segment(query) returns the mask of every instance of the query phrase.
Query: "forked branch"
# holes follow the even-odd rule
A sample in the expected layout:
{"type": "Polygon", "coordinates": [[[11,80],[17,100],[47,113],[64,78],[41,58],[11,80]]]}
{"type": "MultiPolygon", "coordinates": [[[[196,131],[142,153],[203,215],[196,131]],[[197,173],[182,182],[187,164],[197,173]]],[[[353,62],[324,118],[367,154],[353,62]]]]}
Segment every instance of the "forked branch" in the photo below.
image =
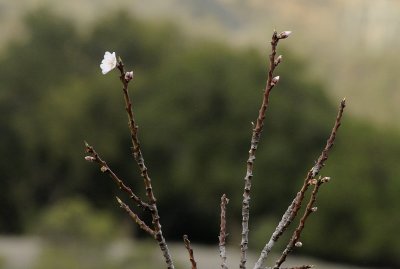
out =
{"type": "Polygon", "coordinates": [[[132,72],[125,72],[124,65],[121,59],[119,59],[116,67],[117,67],[120,72],[120,79],[123,86],[123,92],[125,104],[125,109],[127,113],[128,119],[128,124],[130,132],[132,147],[132,153],[135,160],[140,170],[142,176],[150,206],[150,210],[152,217],[152,222],[156,240],[157,240],[166,262],[169,269],[173,269],[174,267],[169,250],[162,232],[162,226],[161,228],[160,218],[157,207],[157,201],[154,195],[150,177],[145,163],[140,144],[138,136],[138,127],[135,120],[132,108],[132,102],[129,95],[128,90],[128,86],[133,77],[132,72]]]}
{"type": "MultiPolygon", "coordinates": [[[[328,177],[316,179],[328,158],[329,152],[334,144],[337,132],[339,128],[346,103],[344,98],[340,104],[335,123],[325,146],[313,167],[309,170],[299,191],[287,209],[268,242],[263,249],[253,269],[307,269],[312,267],[311,265],[283,268],[281,266],[295,246],[301,246],[300,237],[309,216],[316,211],[315,203],[320,186],[328,181],[328,177]],[[273,267],[263,267],[265,260],[277,241],[297,215],[301,207],[307,190],[312,184],[314,187],[304,213],[287,246],[273,267]]],[[[90,145],[85,142],[85,148],[88,155],[84,159],[98,164],[101,171],[108,174],[120,189],[124,191],[132,200],[135,204],[151,214],[153,227],[150,227],[140,219],[138,215],[132,211],[130,207],[117,197],[118,203],[140,228],[157,240],[166,262],[168,269],[175,269],[163,234],[157,207],[157,201],[154,194],[150,177],[143,156],[138,136],[138,127],[134,118],[133,107],[128,91],[128,86],[133,77],[133,71],[126,72],[121,59],[116,60],[115,53],[106,52],[104,60],[100,66],[104,74],[115,68],[119,70],[125,104],[125,108],[128,118],[128,124],[132,146],[132,155],[139,168],[146,192],[147,202],[142,201],[124,181],[118,177],[90,145]]],[[[286,31],[279,34],[274,30],[271,41],[271,52],[269,56],[269,70],[261,104],[257,118],[253,126],[249,152],[246,167],[246,174],[244,178],[244,186],[242,206],[242,228],[240,249],[241,253],[239,268],[246,269],[249,230],[250,198],[254,165],[257,150],[263,129],[271,91],[278,84],[280,77],[274,75],[275,68],[282,62],[282,55],[276,56],[276,51],[279,41],[288,37],[292,32],[286,31]]],[[[221,198],[219,249],[222,269],[228,269],[226,250],[226,207],[229,201],[225,194],[221,198]]],[[[193,250],[186,234],[183,238],[189,257],[193,269],[197,269],[197,264],[194,258],[193,250]]]]}
{"type": "Polygon", "coordinates": [[[317,211],[317,207],[314,207],[319,189],[322,184],[327,182],[331,179],[328,177],[311,180],[310,184],[315,186],[314,187],[305,211],[302,217],[299,222],[298,226],[294,232],[287,246],[280,257],[275,264],[274,269],[278,269],[286,259],[289,253],[293,250],[294,246],[302,247],[302,243],[299,240],[302,232],[305,226],[306,221],[310,214],[317,211]]]}
{"type": "Polygon", "coordinates": [[[137,214],[136,214],[130,209],[128,205],[127,205],[119,199],[121,198],[116,197],[117,201],[121,208],[125,210],[132,219],[137,223],[140,228],[149,234],[153,237],[155,237],[155,232],[142,221],[137,214]]]}
{"type": "Polygon", "coordinates": [[[325,147],[321,153],[315,164],[309,171],[306,177],[300,190],[286,211],[267,244],[266,244],[261,253],[259,258],[254,267],[254,269],[258,269],[262,268],[263,264],[268,256],[273,247],[280,237],[290,224],[296,216],[301,206],[304,199],[304,195],[308,188],[314,181],[320,170],[325,164],[328,158],[329,151],[333,147],[338,129],[340,127],[343,114],[346,103],[344,98],[340,104],[338,113],[332,130],[325,147]]]}
{"type": "Polygon", "coordinates": [[[140,197],[139,197],[133,192],[131,188],[126,185],[123,180],[118,177],[108,165],[100,156],[95,150],[95,149],[86,142],[85,143],[85,151],[90,155],[85,157],[85,160],[92,162],[96,162],[100,167],[100,168],[103,173],[107,173],[114,181],[118,187],[120,189],[127,193],[132,200],[139,206],[144,209],[148,210],[150,209],[150,205],[142,201],[140,197]]]}

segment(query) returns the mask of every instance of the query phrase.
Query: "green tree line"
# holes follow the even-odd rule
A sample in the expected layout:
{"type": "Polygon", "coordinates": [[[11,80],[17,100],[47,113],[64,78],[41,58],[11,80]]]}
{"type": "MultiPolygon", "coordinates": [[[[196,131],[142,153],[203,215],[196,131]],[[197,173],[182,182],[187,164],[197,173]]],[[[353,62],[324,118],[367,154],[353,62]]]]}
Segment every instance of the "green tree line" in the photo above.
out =
{"type": "MultiPolygon", "coordinates": [[[[72,22],[58,17],[45,10],[39,10],[26,17],[26,35],[23,40],[11,42],[0,54],[0,123],[1,183],[0,232],[26,233],[46,206],[71,196],[82,195],[98,208],[110,210],[121,219],[127,217],[116,207],[114,196],[119,193],[109,179],[83,160],[83,140],[89,141],[118,173],[137,190],[143,189],[141,179],[130,156],[130,144],[118,74],[102,76],[99,65],[105,50],[116,51],[134,71],[135,76],[131,91],[142,145],[159,204],[164,232],[168,238],[180,239],[183,233],[189,234],[193,242],[216,242],[219,226],[219,199],[223,192],[232,200],[229,205],[230,243],[239,242],[233,231],[239,231],[243,181],[252,123],[257,114],[266,77],[267,54],[253,49],[233,49],[229,45],[202,39],[187,38],[172,24],[144,22],[122,13],[98,20],[88,32],[80,33],[72,22]]],[[[324,187],[318,204],[319,209],[306,228],[301,253],[313,253],[329,259],[339,259],[359,263],[373,263],[385,265],[399,265],[400,241],[395,237],[399,224],[400,186],[397,162],[400,150],[399,134],[390,130],[382,130],[346,115],[331,157],[322,173],[333,178],[332,183],[324,187]]],[[[262,246],[301,184],[303,178],[325,144],[336,114],[336,104],[324,94],[323,83],[307,72],[307,61],[297,58],[288,51],[283,51],[285,63],[278,67],[281,83],[273,92],[256,164],[251,207],[251,232],[255,246],[262,246]]]]}

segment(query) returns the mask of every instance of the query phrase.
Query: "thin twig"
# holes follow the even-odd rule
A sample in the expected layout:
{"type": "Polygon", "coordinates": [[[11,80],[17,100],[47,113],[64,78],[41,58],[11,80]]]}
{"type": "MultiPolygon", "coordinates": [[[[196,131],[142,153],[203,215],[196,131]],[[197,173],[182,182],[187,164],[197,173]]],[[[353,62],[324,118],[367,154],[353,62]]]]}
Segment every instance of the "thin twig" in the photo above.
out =
{"type": "Polygon", "coordinates": [[[221,268],[224,269],[228,269],[227,263],[226,262],[227,258],[226,253],[226,246],[225,248],[226,242],[226,235],[227,237],[226,230],[226,205],[228,204],[229,200],[224,193],[221,198],[221,203],[220,208],[221,206],[220,221],[220,227],[219,244],[219,248],[221,260],[221,268]]]}
{"type": "Polygon", "coordinates": [[[274,70],[281,61],[282,57],[275,58],[276,54],[276,48],[280,39],[286,38],[291,32],[282,32],[279,36],[275,30],[272,35],[271,46],[271,53],[269,56],[269,71],[266,86],[264,92],[263,99],[255,125],[253,129],[247,165],[246,174],[244,180],[245,182],[244,187],[242,207],[242,227],[241,250],[240,268],[245,269],[247,260],[248,239],[249,229],[249,220],[250,198],[250,192],[252,183],[253,171],[253,167],[256,156],[256,152],[260,139],[263,128],[266,111],[269,105],[269,97],[272,89],[279,82],[279,76],[274,77],[274,70]],[[285,36],[282,35],[285,33],[285,36]]]}
{"type": "Polygon", "coordinates": [[[190,243],[190,242],[187,235],[184,235],[183,238],[185,246],[185,247],[188,251],[189,255],[189,257],[192,267],[192,269],[196,269],[197,268],[197,264],[194,258],[193,248],[192,250],[190,243]]]}
{"type": "Polygon", "coordinates": [[[141,149],[140,144],[138,137],[138,127],[135,121],[132,108],[132,103],[128,91],[128,85],[132,77],[126,76],[126,73],[124,69],[124,64],[120,58],[118,61],[117,67],[120,72],[120,79],[123,85],[123,92],[125,104],[125,109],[127,113],[128,119],[128,125],[129,127],[132,145],[132,150],[133,156],[141,172],[146,191],[146,195],[148,198],[150,206],[150,211],[152,216],[152,220],[153,228],[156,234],[155,238],[157,240],[166,262],[168,269],[174,269],[174,265],[167,245],[164,237],[162,233],[162,228],[160,222],[160,218],[157,207],[157,201],[154,195],[151,182],[141,149]]]}
{"type": "Polygon", "coordinates": [[[137,214],[136,214],[130,209],[128,205],[127,205],[123,202],[117,197],[116,197],[118,204],[119,202],[120,207],[124,209],[128,214],[138,225],[138,226],[149,234],[154,238],[155,236],[155,232],[142,221],[137,214]]]}
{"type": "Polygon", "coordinates": [[[319,174],[320,170],[325,164],[325,163],[328,158],[328,154],[330,149],[333,147],[335,140],[337,132],[341,124],[341,120],[343,115],[344,110],[346,106],[346,100],[344,97],[341,102],[339,107],[339,111],[333,128],[331,132],[331,134],[323,151],[322,152],[313,168],[311,170],[312,174],[311,172],[310,178],[314,178],[319,174]]]}
{"type": "Polygon", "coordinates": [[[262,268],[263,264],[268,256],[274,245],[296,216],[301,206],[306,191],[311,184],[312,179],[314,179],[318,174],[328,158],[329,150],[333,147],[335,140],[337,132],[341,124],[341,121],[346,103],[344,98],[340,104],[339,110],[332,130],[325,147],[317,160],[316,164],[309,170],[301,188],[292,202],[286,211],[267,244],[266,244],[261,253],[259,258],[254,267],[254,269],[258,269],[262,268]]]}
{"type": "Polygon", "coordinates": [[[111,169],[108,165],[100,156],[94,149],[92,146],[90,146],[86,141],[85,143],[86,153],[90,154],[90,156],[86,156],[85,159],[89,161],[98,163],[100,167],[102,172],[107,173],[114,181],[117,184],[118,188],[126,192],[133,201],[138,204],[141,208],[149,210],[150,209],[150,205],[144,202],[133,192],[131,188],[126,185],[125,185],[124,181],[117,176],[111,169]]]}
{"type": "Polygon", "coordinates": [[[305,226],[305,223],[307,219],[312,212],[315,212],[316,208],[314,209],[313,210],[314,206],[320,186],[324,183],[329,181],[329,177],[324,177],[324,178],[316,180],[315,180],[311,183],[314,184],[314,188],[311,194],[310,199],[307,205],[304,213],[302,217],[299,222],[299,224],[295,231],[294,231],[292,236],[288,244],[280,257],[276,262],[274,268],[274,269],[278,269],[286,259],[288,255],[293,249],[293,248],[297,243],[299,247],[300,246],[302,245],[300,241],[299,242],[300,236],[305,226]]]}

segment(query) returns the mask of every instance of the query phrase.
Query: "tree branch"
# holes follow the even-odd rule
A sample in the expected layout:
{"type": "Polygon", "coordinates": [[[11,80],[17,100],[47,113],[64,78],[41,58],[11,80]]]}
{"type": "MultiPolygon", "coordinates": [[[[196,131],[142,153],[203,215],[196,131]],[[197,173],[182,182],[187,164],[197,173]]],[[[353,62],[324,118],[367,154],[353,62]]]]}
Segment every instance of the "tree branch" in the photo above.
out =
{"type": "Polygon", "coordinates": [[[102,172],[107,173],[114,181],[117,184],[118,188],[126,192],[132,200],[136,203],[142,208],[148,210],[150,209],[150,205],[144,202],[133,192],[131,188],[126,185],[125,185],[124,181],[119,178],[111,169],[107,164],[99,155],[94,149],[92,146],[90,146],[86,141],[85,144],[85,152],[91,155],[84,158],[88,161],[98,163],[102,172]]]}
{"type": "Polygon", "coordinates": [[[192,265],[192,269],[196,269],[197,268],[197,264],[194,258],[193,249],[191,247],[190,242],[187,235],[184,235],[183,238],[186,250],[187,249],[189,254],[189,258],[192,265]]]}
{"type": "Polygon", "coordinates": [[[259,110],[259,114],[252,132],[251,144],[249,152],[249,156],[247,162],[247,166],[245,178],[242,207],[242,227],[241,250],[240,268],[245,269],[247,260],[248,239],[249,227],[250,194],[252,182],[254,161],[255,161],[257,148],[260,141],[261,135],[263,128],[266,111],[269,105],[269,97],[272,89],[279,81],[279,76],[274,77],[274,71],[283,58],[280,56],[276,59],[276,48],[280,39],[287,38],[290,32],[283,32],[279,34],[274,30],[272,37],[271,44],[271,53],[269,56],[269,72],[261,106],[259,110]]]}
{"type": "Polygon", "coordinates": [[[328,154],[330,150],[334,144],[337,132],[341,124],[341,121],[346,103],[344,98],[340,104],[338,113],[332,130],[325,147],[318,158],[316,163],[309,171],[306,177],[300,190],[284,214],[276,229],[272,235],[270,239],[263,249],[258,260],[255,265],[253,269],[260,269],[268,256],[274,245],[296,216],[301,206],[306,191],[313,181],[312,181],[318,174],[328,158],[328,154]]]}
{"type": "Polygon", "coordinates": [[[226,242],[226,235],[227,237],[226,230],[226,205],[228,204],[229,200],[224,193],[221,198],[221,203],[220,208],[221,206],[220,221],[220,227],[219,244],[219,248],[221,260],[221,268],[224,269],[228,269],[227,263],[226,262],[227,258],[226,253],[226,246],[225,248],[226,242]]]}
{"type": "Polygon", "coordinates": [[[154,238],[155,236],[155,232],[150,228],[140,219],[138,215],[133,212],[129,207],[129,206],[124,203],[117,197],[116,197],[118,204],[119,202],[120,207],[124,209],[128,214],[138,225],[138,226],[149,234],[154,238]]]}
{"type": "Polygon", "coordinates": [[[324,183],[329,181],[331,179],[327,177],[324,177],[324,178],[312,181],[314,188],[310,197],[310,199],[306,207],[306,209],[300,221],[298,226],[294,232],[288,244],[283,252],[281,256],[276,262],[274,268],[274,269],[278,269],[286,259],[288,255],[293,249],[295,245],[301,248],[302,244],[299,240],[302,232],[305,226],[305,223],[310,214],[316,211],[317,210],[314,206],[320,186],[324,183]]]}
{"type": "Polygon", "coordinates": [[[128,124],[130,132],[132,147],[132,153],[135,160],[140,170],[142,176],[146,191],[146,196],[148,197],[152,219],[153,228],[156,234],[155,237],[163,254],[166,263],[169,269],[174,269],[174,266],[169,250],[162,232],[162,228],[160,222],[160,217],[158,213],[157,205],[157,201],[154,195],[150,177],[149,178],[148,170],[145,164],[138,137],[138,127],[135,120],[132,108],[132,102],[129,96],[128,89],[128,85],[132,78],[132,72],[125,72],[123,63],[121,59],[118,59],[117,67],[120,72],[120,79],[123,85],[123,92],[125,104],[125,109],[127,113],[128,119],[128,124]]]}

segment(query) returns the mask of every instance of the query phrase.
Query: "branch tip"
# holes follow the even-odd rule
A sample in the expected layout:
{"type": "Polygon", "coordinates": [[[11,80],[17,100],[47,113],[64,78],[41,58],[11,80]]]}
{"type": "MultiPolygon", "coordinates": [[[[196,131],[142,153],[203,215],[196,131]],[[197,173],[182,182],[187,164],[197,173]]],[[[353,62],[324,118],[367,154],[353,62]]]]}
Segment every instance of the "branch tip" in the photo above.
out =
{"type": "MultiPolygon", "coordinates": [[[[269,56],[269,68],[267,80],[262,101],[252,134],[249,153],[247,161],[246,172],[244,180],[244,185],[242,207],[242,233],[240,246],[241,250],[240,264],[239,265],[240,269],[246,269],[247,255],[249,236],[249,225],[251,190],[253,171],[254,161],[256,158],[256,153],[263,129],[266,112],[269,106],[269,100],[272,89],[279,81],[280,76],[275,76],[274,73],[275,69],[282,59],[282,56],[276,57],[276,50],[279,40],[286,38],[292,33],[289,31],[284,31],[278,35],[276,30],[274,30],[272,36],[270,44],[271,46],[271,52],[269,56]]],[[[261,268],[262,262],[257,262],[256,268],[261,268]]]]}
{"type": "Polygon", "coordinates": [[[330,181],[332,179],[329,177],[322,177],[324,178],[320,178],[319,181],[322,183],[326,183],[330,181]]]}
{"type": "Polygon", "coordinates": [[[183,235],[183,238],[185,247],[188,251],[189,257],[192,267],[192,269],[196,269],[197,268],[197,264],[194,258],[194,253],[187,235],[183,235]]]}
{"type": "Polygon", "coordinates": [[[277,36],[278,39],[285,39],[289,37],[292,33],[292,31],[284,31],[282,32],[278,35],[277,36]]]}

